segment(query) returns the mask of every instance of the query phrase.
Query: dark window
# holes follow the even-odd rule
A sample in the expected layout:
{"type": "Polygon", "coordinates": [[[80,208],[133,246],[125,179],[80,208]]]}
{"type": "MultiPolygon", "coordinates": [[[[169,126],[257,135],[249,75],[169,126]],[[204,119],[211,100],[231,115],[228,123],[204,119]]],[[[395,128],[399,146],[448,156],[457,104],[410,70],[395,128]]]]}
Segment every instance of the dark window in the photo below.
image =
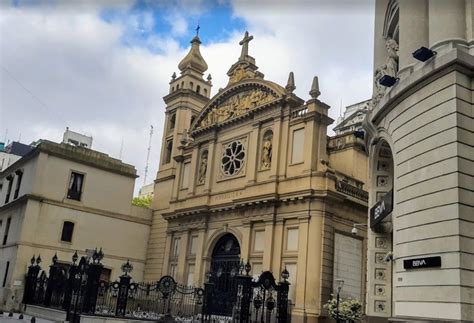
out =
{"type": "Polygon", "coordinates": [[[4,232],[3,243],[1,244],[5,245],[7,243],[9,231],[11,223],[11,218],[8,218],[6,224],[5,230],[4,232]]]}
{"type": "Polygon", "coordinates": [[[6,286],[6,282],[7,280],[8,274],[10,263],[8,260],[6,263],[6,266],[5,273],[2,285],[2,287],[5,287],[6,286]]]}
{"type": "Polygon", "coordinates": [[[73,222],[65,221],[63,224],[62,232],[61,237],[61,241],[70,242],[72,241],[72,237],[74,228],[74,224],[73,222]]]}
{"type": "Polygon", "coordinates": [[[23,173],[23,171],[22,170],[18,170],[15,172],[17,176],[16,188],[14,194],[14,199],[18,198],[21,184],[23,173]]]}
{"type": "Polygon", "coordinates": [[[70,199],[80,201],[81,199],[82,188],[83,184],[84,176],[85,175],[73,172],[72,171],[69,185],[67,198],[70,199]]]}
{"type": "Polygon", "coordinates": [[[200,93],[200,87],[201,86],[197,85],[196,90],[197,93],[200,93]]]}
{"type": "Polygon", "coordinates": [[[6,178],[8,182],[8,187],[6,196],[5,203],[8,203],[10,198],[13,182],[13,175],[12,177],[11,175],[6,178]]]}
{"type": "Polygon", "coordinates": [[[170,162],[171,161],[172,149],[172,144],[173,146],[172,140],[169,140],[167,143],[165,148],[166,148],[165,152],[164,161],[163,163],[166,164],[170,162]]]}
{"type": "Polygon", "coordinates": [[[169,120],[169,128],[167,129],[172,130],[175,128],[176,120],[176,114],[172,114],[169,120]]]}

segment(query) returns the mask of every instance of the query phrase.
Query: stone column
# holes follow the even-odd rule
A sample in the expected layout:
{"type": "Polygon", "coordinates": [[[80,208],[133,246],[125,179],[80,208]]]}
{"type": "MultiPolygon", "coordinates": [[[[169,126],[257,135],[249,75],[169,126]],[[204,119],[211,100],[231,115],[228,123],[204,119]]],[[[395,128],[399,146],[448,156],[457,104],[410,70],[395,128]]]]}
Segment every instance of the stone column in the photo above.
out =
{"type": "Polygon", "coordinates": [[[418,0],[414,1],[410,0],[399,0],[399,40],[399,71],[398,76],[401,77],[405,69],[417,62],[412,56],[413,52],[422,46],[429,47],[428,28],[428,5],[427,0],[418,0]]]}
{"type": "Polygon", "coordinates": [[[200,150],[198,149],[194,149],[192,153],[192,155],[190,163],[190,176],[188,186],[188,196],[192,196],[195,192],[197,179],[198,175],[198,171],[200,160],[200,155],[199,157],[200,150]]]}
{"type": "Polygon", "coordinates": [[[266,270],[271,270],[271,263],[273,256],[273,245],[274,227],[274,223],[273,218],[272,220],[266,221],[265,224],[265,239],[263,259],[262,269],[265,271],[266,270]]]}
{"type": "Polygon", "coordinates": [[[257,172],[260,166],[259,159],[260,151],[261,147],[260,142],[260,123],[255,123],[249,137],[247,147],[247,173],[248,183],[253,185],[256,181],[257,172]]]}
{"type": "Polygon", "coordinates": [[[249,259],[250,253],[250,244],[251,228],[252,226],[250,221],[247,221],[243,223],[242,232],[241,253],[241,257],[244,261],[245,262],[249,259]]]}
{"type": "Polygon", "coordinates": [[[429,44],[432,49],[437,50],[439,44],[441,42],[460,40],[466,40],[466,0],[452,0],[448,1],[442,0],[429,0],[429,44]]]}
{"type": "Polygon", "coordinates": [[[309,233],[307,243],[310,247],[308,250],[306,266],[307,270],[312,273],[307,275],[306,285],[311,287],[306,289],[305,306],[306,314],[309,316],[316,317],[319,313],[321,282],[321,270],[322,266],[321,262],[322,258],[322,244],[323,218],[321,212],[317,212],[320,214],[312,214],[309,220],[309,233]],[[317,268],[319,270],[313,270],[317,268]]]}
{"type": "MultiPolygon", "coordinates": [[[[167,230],[166,235],[165,250],[163,266],[162,273],[160,274],[165,275],[169,274],[169,263],[171,248],[173,236],[173,232],[167,230]]],[[[156,278],[159,279],[160,277],[156,278]]]]}
{"type": "Polygon", "coordinates": [[[306,290],[308,288],[313,288],[313,286],[307,285],[307,266],[308,244],[309,215],[299,217],[299,229],[298,233],[299,237],[298,246],[297,274],[296,283],[296,297],[295,308],[294,312],[298,318],[298,321],[305,321],[306,312],[305,314],[306,290]]]}
{"type": "Polygon", "coordinates": [[[279,151],[280,151],[279,155],[274,154],[274,158],[278,158],[278,167],[277,172],[278,176],[282,178],[286,178],[287,171],[289,160],[289,154],[292,154],[289,151],[289,141],[292,140],[290,131],[289,130],[289,120],[287,119],[281,121],[280,128],[280,134],[277,140],[279,147],[279,151]]]}
{"type": "Polygon", "coordinates": [[[217,149],[216,141],[217,140],[213,139],[209,141],[208,152],[208,166],[206,174],[206,178],[204,186],[204,191],[206,192],[210,192],[212,185],[213,180],[214,182],[214,164],[216,159],[217,149]]]}
{"type": "Polygon", "coordinates": [[[181,239],[180,242],[178,260],[177,272],[177,276],[176,280],[180,283],[186,284],[186,279],[185,275],[187,268],[186,269],[187,263],[186,259],[187,257],[188,249],[189,231],[184,231],[180,236],[181,239]]]}
{"type": "Polygon", "coordinates": [[[276,220],[274,226],[274,235],[273,246],[272,267],[269,269],[276,273],[280,274],[282,270],[282,252],[284,236],[284,224],[283,220],[276,220]]]}
{"type": "Polygon", "coordinates": [[[270,172],[270,176],[271,178],[275,178],[278,173],[278,166],[280,163],[280,157],[283,145],[281,138],[281,132],[282,124],[281,117],[280,117],[273,119],[275,120],[274,125],[272,129],[273,133],[272,152],[272,160],[270,172]]]}
{"type": "Polygon", "coordinates": [[[206,235],[206,228],[204,227],[198,229],[198,237],[196,243],[197,243],[195,263],[195,286],[203,286],[205,279],[206,268],[204,268],[204,264],[203,260],[206,255],[206,250],[204,250],[206,235]]]}

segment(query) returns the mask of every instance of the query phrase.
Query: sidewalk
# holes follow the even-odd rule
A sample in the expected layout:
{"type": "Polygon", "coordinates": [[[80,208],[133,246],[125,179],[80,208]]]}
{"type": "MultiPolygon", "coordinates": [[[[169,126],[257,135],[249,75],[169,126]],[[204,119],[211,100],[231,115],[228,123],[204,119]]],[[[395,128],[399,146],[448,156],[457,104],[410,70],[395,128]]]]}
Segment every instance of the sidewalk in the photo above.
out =
{"type": "MultiPolygon", "coordinates": [[[[25,315],[24,316],[20,321],[19,317],[20,313],[13,313],[13,317],[8,317],[8,313],[4,313],[2,314],[4,315],[0,314],[0,323],[6,323],[19,322],[30,323],[31,321],[31,316],[25,315]]],[[[53,323],[54,321],[37,318],[36,319],[36,323],[53,323]]]]}

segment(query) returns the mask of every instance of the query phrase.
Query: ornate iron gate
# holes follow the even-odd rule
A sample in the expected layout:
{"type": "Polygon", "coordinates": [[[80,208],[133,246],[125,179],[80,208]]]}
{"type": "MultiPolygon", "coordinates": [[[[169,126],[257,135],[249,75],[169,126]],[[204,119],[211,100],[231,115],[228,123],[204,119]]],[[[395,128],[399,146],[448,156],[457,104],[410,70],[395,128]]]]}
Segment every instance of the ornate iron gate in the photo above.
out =
{"type": "Polygon", "coordinates": [[[291,317],[288,308],[289,303],[288,300],[289,282],[286,280],[290,277],[288,271],[284,269],[281,276],[284,279],[277,284],[273,275],[270,271],[264,271],[255,282],[249,274],[252,267],[248,263],[245,267],[246,274],[238,276],[238,295],[235,310],[235,320],[240,323],[249,323],[254,322],[271,323],[275,322],[282,323],[286,323],[291,321],[291,317]]]}

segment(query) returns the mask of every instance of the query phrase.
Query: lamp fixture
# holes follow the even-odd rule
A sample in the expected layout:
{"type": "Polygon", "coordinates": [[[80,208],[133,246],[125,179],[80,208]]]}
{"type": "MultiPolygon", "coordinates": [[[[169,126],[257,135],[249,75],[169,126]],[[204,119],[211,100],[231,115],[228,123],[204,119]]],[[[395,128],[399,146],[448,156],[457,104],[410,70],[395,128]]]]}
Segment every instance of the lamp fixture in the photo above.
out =
{"type": "Polygon", "coordinates": [[[437,54],[437,52],[423,46],[422,47],[413,52],[412,55],[414,58],[422,62],[424,62],[431,58],[435,55],[437,54]]]}
{"type": "Polygon", "coordinates": [[[386,87],[390,87],[394,85],[394,84],[400,79],[389,75],[384,75],[380,78],[379,83],[380,84],[386,87]]]}

